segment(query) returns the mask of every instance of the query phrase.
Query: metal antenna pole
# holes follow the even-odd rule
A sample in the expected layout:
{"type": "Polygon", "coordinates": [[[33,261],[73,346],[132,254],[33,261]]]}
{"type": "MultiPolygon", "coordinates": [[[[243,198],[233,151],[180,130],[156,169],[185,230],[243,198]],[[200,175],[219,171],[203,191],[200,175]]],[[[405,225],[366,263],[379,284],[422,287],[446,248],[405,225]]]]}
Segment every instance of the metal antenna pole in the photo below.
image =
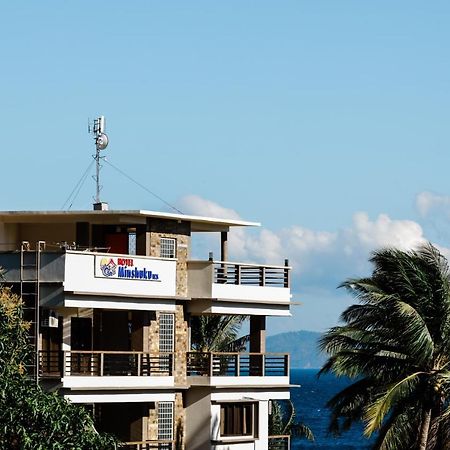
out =
{"type": "Polygon", "coordinates": [[[101,189],[100,180],[100,168],[101,170],[100,160],[105,157],[100,156],[100,152],[106,148],[108,144],[108,136],[104,133],[105,125],[105,120],[103,115],[94,120],[92,129],[89,124],[87,132],[93,133],[95,141],[96,148],[96,152],[94,157],[96,164],[96,174],[94,178],[96,183],[96,189],[95,202],[94,206],[100,204],[100,193],[101,189]]]}
{"type": "Polygon", "coordinates": [[[96,153],[95,157],[96,163],[96,180],[95,178],[96,184],[96,194],[95,201],[96,203],[100,203],[100,150],[98,146],[96,146],[96,153]]]}

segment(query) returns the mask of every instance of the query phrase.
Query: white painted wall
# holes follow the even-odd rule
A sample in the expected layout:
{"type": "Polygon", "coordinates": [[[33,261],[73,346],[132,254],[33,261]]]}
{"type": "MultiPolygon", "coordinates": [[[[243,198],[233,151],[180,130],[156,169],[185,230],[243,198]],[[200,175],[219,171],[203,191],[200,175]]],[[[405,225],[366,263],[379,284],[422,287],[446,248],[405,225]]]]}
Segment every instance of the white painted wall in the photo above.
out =
{"type": "Polygon", "coordinates": [[[250,386],[258,387],[259,386],[265,386],[282,387],[289,386],[289,376],[242,376],[238,377],[228,376],[214,376],[210,377],[196,376],[188,377],[188,381],[194,385],[224,387],[237,388],[241,386],[245,387],[250,386]]]}
{"type": "MultiPolygon", "coordinates": [[[[258,401],[258,436],[252,442],[239,442],[233,443],[234,439],[228,437],[223,439],[224,442],[211,446],[215,450],[266,450],[268,446],[268,400],[258,401]]],[[[220,404],[211,404],[211,438],[215,441],[221,441],[220,430],[220,404]]],[[[241,438],[236,438],[235,441],[244,440],[241,438]]]]}
{"type": "Polygon", "coordinates": [[[156,388],[170,388],[174,387],[174,376],[71,376],[67,374],[62,380],[62,386],[65,388],[90,390],[105,389],[141,389],[156,388]]]}
{"type": "Polygon", "coordinates": [[[72,392],[63,396],[74,403],[83,403],[87,404],[96,403],[136,403],[145,402],[168,401],[175,402],[175,393],[167,392],[157,392],[159,391],[136,393],[113,393],[107,391],[103,392],[98,392],[88,393],[82,392],[80,393],[72,392]]]}
{"type": "Polygon", "coordinates": [[[175,312],[176,310],[175,300],[165,300],[157,299],[150,302],[146,299],[133,299],[117,296],[117,297],[77,295],[69,294],[65,294],[64,299],[64,306],[72,308],[82,308],[126,310],[149,311],[175,312]]]}
{"type": "Polygon", "coordinates": [[[194,314],[229,314],[267,316],[289,317],[291,316],[289,303],[261,303],[246,301],[246,302],[235,300],[227,301],[223,299],[216,300],[218,299],[213,298],[208,300],[204,299],[191,299],[188,305],[189,311],[194,314]]]}
{"type": "Polygon", "coordinates": [[[239,300],[264,301],[274,303],[288,303],[291,298],[290,288],[267,286],[249,286],[243,285],[221,284],[212,283],[211,298],[239,300]]]}

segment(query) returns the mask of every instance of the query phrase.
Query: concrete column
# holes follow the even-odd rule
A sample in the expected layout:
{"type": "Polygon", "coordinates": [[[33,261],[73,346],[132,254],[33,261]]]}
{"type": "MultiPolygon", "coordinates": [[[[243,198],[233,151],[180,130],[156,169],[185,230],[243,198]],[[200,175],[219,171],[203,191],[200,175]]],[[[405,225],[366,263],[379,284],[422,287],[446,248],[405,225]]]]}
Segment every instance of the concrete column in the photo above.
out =
{"type": "Polygon", "coordinates": [[[91,245],[90,232],[90,224],[87,222],[77,222],[76,225],[76,236],[75,240],[77,245],[83,247],[90,247],[91,245]]]}
{"type": "Polygon", "coordinates": [[[250,353],[265,353],[266,349],[265,341],[266,329],[266,316],[250,316],[250,353]]]}
{"type": "Polygon", "coordinates": [[[221,232],[221,261],[227,261],[228,257],[228,232],[221,232]]]}
{"type": "Polygon", "coordinates": [[[148,229],[147,225],[138,225],[136,228],[136,255],[145,256],[150,256],[150,233],[148,229]]]}

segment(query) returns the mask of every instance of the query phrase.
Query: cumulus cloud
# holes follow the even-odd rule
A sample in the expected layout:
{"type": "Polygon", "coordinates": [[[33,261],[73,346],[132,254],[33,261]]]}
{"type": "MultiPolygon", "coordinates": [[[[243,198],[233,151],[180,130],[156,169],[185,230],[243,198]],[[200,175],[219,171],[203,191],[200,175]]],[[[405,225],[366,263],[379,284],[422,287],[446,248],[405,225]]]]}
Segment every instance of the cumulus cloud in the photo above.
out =
{"type": "Polygon", "coordinates": [[[201,197],[196,195],[188,195],[181,198],[179,202],[177,202],[183,210],[187,213],[203,216],[226,219],[230,219],[239,220],[240,218],[239,214],[235,210],[228,208],[226,208],[214,202],[201,197]]]}
{"type": "MultiPolygon", "coordinates": [[[[415,248],[427,241],[424,231],[420,224],[411,220],[394,219],[383,213],[373,219],[365,212],[356,212],[352,218],[350,226],[332,231],[314,230],[295,224],[276,230],[261,228],[254,230],[239,227],[231,230],[229,238],[230,260],[279,265],[287,258],[293,268],[293,291],[300,293],[299,300],[306,294],[309,302],[314,301],[312,297],[318,293],[322,299],[316,298],[317,305],[329,304],[336,321],[343,306],[341,302],[331,305],[330,299],[339,297],[336,293],[336,287],[347,278],[368,275],[371,269],[368,262],[371,252],[380,248],[393,247],[405,250],[415,248]]],[[[241,219],[236,211],[200,197],[191,195],[182,199],[179,204],[184,211],[191,214],[230,219],[241,219]]],[[[206,247],[219,243],[218,236],[209,236],[197,249],[203,255],[207,254],[206,247]]],[[[450,251],[441,245],[440,250],[446,255],[450,255],[450,251]]],[[[428,208],[426,201],[422,200],[424,211],[428,208]]]]}
{"type": "Polygon", "coordinates": [[[438,213],[446,213],[447,216],[450,216],[450,196],[441,195],[426,191],[419,193],[416,197],[416,207],[419,213],[422,217],[426,217],[431,214],[438,213]]]}
{"type": "MultiPolygon", "coordinates": [[[[426,241],[422,227],[414,221],[393,219],[384,213],[372,220],[366,212],[359,212],[353,215],[351,226],[331,232],[313,230],[295,224],[278,230],[259,229],[256,233],[239,227],[230,231],[229,244],[230,258],[246,262],[255,262],[273,264],[282,264],[285,258],[289,259],[294,267],[294,271],[316,279],[321,278],[335,280],[337,276],[345,276],[344,271],[353,276],[362,269],[367,267],[368,256],[373,250],[384,247],[394,247],[402,249],[414,248],[426,241]]],[[[180,205],[186,212],[198,215],[230,219],[240,219],[239,214],[234,210],[194,195],[181,198],[180,205]]]]}

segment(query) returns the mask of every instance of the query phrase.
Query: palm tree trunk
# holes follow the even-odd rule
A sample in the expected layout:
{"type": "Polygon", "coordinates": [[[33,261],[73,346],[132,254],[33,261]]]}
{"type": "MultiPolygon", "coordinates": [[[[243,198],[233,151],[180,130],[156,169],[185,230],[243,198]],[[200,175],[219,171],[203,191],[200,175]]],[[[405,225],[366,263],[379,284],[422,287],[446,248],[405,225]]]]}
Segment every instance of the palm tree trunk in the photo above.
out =
{"type": "Polygon", "coordinates": [[[424,415],[420,432],[419,445],[419,450],[426,450],[428,439],[429,430],[431,421],[431,409],[429,409],[425,411],[424,415]]]}

